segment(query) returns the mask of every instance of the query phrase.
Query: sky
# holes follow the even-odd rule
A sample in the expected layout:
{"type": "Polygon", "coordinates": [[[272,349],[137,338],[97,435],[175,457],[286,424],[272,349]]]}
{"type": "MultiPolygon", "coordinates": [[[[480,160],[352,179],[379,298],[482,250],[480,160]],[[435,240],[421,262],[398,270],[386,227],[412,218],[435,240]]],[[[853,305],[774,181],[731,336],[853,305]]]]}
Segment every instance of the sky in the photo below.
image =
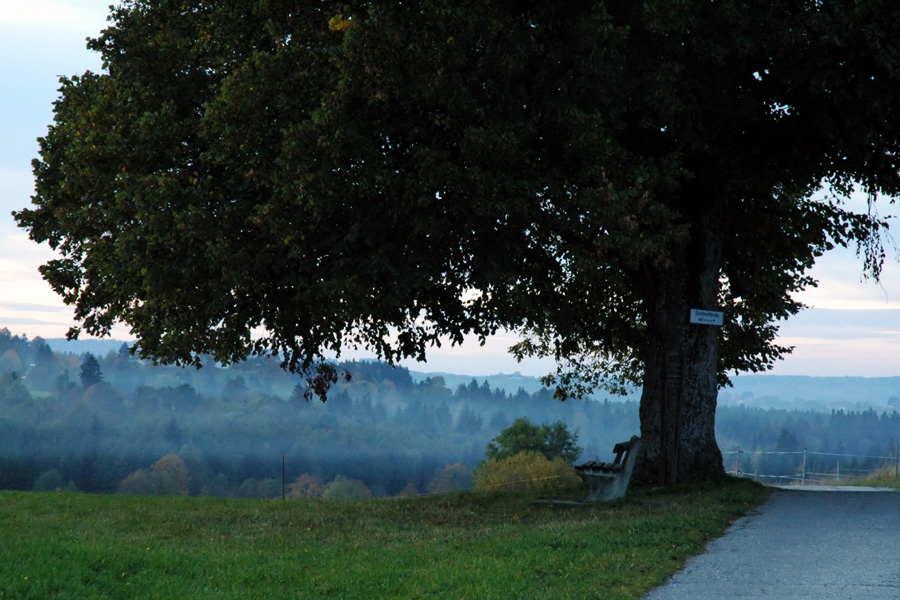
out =
{"type": "MultiPolygon", "coordinates": [[[[10,212],[28,206],[34,189],[30,161],[38,155],[37,138],[45,134],[52,119],[52,102],[58,97],[59,77],[101,70],[99,57],[85,49],[85,38],[96,36],[106,24],[109,0],[1,0],[0,5],[0,205],[0,327],[28,337],[60,338],[73,323],[71,312],[41,278],[36,268],[54,256],[48,247],[32,243],[25,232],[17,228],[10,212]]],[[[819,286],[804,293],[800,298],[812,307],[781,326],[779,344],[796,347],[792,355],[776,364],[773,374],[825,376],[900,376],[900,266],[897,249],[888,248],[888,258],[880,284],[863,281],[861,262],[852,250],[835,250],[818,261],[811,274],[819,280],[819,286]]],[[[447,345],[430,353],[428,364],[404,363],[413,370],[482,375],[519,372],[526,375],[542,375],[553,369],[551,362],[534,360],[518,363],[505,351],[516,339],[512,334],[501,334],[481,346],[473,342],[452,349],[447,345]]],[[[897,208],[886,205],[878,206],[883,217],[898,212],[897,208]]],[[[116,328],[114,338],[131,339],[126,327],[116,328]]],[[[900,241],[900,224],[895,225],[896,235],[900,241]]]]}

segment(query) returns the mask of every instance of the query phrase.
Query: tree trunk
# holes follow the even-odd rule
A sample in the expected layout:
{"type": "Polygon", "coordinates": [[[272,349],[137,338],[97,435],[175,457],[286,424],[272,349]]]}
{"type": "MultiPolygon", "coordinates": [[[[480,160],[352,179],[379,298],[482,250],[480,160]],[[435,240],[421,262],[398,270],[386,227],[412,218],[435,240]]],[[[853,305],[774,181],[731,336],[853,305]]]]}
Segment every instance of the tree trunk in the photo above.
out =
{"type": "Polygon", "coordinates": [[[718,295],[722,240],[719,214],[711,212],[698,217],[690,239],[667,267],[656,268],[651,275],[651,287],[648,291],[648,338],[644,353],[645,372],[640,407],[641,434],[642,442],[640,459],[634,476],[637,481],[672,485],[680,481],[721,478],[724,474],[722,456],[715,439],[715,417],[718,387],[717,382],[719,327],[689,323],[690,309],[718,310],[718,295]]]}

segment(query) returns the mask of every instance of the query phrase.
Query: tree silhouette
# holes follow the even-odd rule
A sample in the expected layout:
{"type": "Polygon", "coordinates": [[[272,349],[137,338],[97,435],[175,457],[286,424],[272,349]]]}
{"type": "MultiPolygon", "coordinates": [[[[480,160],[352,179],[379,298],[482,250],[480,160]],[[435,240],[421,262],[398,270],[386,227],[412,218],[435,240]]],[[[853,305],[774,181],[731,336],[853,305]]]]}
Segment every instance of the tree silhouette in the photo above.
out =
{"type": "Polygon", "coordinates": [[[83,358],[80,373],[80,380],[84,389],[91,386],[104,381],[104,379],[99,362],[93,354],[87,352],[83,358]]]}

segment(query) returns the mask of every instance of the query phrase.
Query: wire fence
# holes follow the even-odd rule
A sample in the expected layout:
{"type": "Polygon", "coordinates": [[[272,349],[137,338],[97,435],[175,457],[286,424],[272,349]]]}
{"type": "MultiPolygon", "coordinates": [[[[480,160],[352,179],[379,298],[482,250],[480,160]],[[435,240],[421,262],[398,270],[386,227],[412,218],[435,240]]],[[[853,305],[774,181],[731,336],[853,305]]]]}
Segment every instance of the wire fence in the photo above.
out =
{"type": "Polygon", "coordinates": [[[739,448],[735,450],[722,452],[724,465],[729,474],[750,478],[764,483],[819,484],[847,483],[877,476],[882,479],[900,479],[900,445],[895,445],[895,453],[891,456],[879,456],[821,452],[815,452],[806,450],[785,452],[765,451],[744,451],[739,448]]]}

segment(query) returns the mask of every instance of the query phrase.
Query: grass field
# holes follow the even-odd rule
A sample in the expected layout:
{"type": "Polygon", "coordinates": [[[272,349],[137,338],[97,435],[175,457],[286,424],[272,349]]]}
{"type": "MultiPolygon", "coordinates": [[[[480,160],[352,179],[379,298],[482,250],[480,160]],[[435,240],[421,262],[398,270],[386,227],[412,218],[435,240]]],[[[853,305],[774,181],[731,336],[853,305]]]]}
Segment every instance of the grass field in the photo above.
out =
{"type": "Polygon", "coordinates": [[[624,501],[607,505],[569,506],[534,504],[529,493],[479,494],[475,493],[355,502],[312,500],[263,501],[198,497],[172,498],[56,493],[0,492],[0,599],[170,599],[423,598],[474,599],[503,598],[640,598],[646,590],[658,585],[735,519],[765,500],[765,489],[744,480],[729,480],[723,484],[685,487],[670,491],[637,490],[624,501]]]}

